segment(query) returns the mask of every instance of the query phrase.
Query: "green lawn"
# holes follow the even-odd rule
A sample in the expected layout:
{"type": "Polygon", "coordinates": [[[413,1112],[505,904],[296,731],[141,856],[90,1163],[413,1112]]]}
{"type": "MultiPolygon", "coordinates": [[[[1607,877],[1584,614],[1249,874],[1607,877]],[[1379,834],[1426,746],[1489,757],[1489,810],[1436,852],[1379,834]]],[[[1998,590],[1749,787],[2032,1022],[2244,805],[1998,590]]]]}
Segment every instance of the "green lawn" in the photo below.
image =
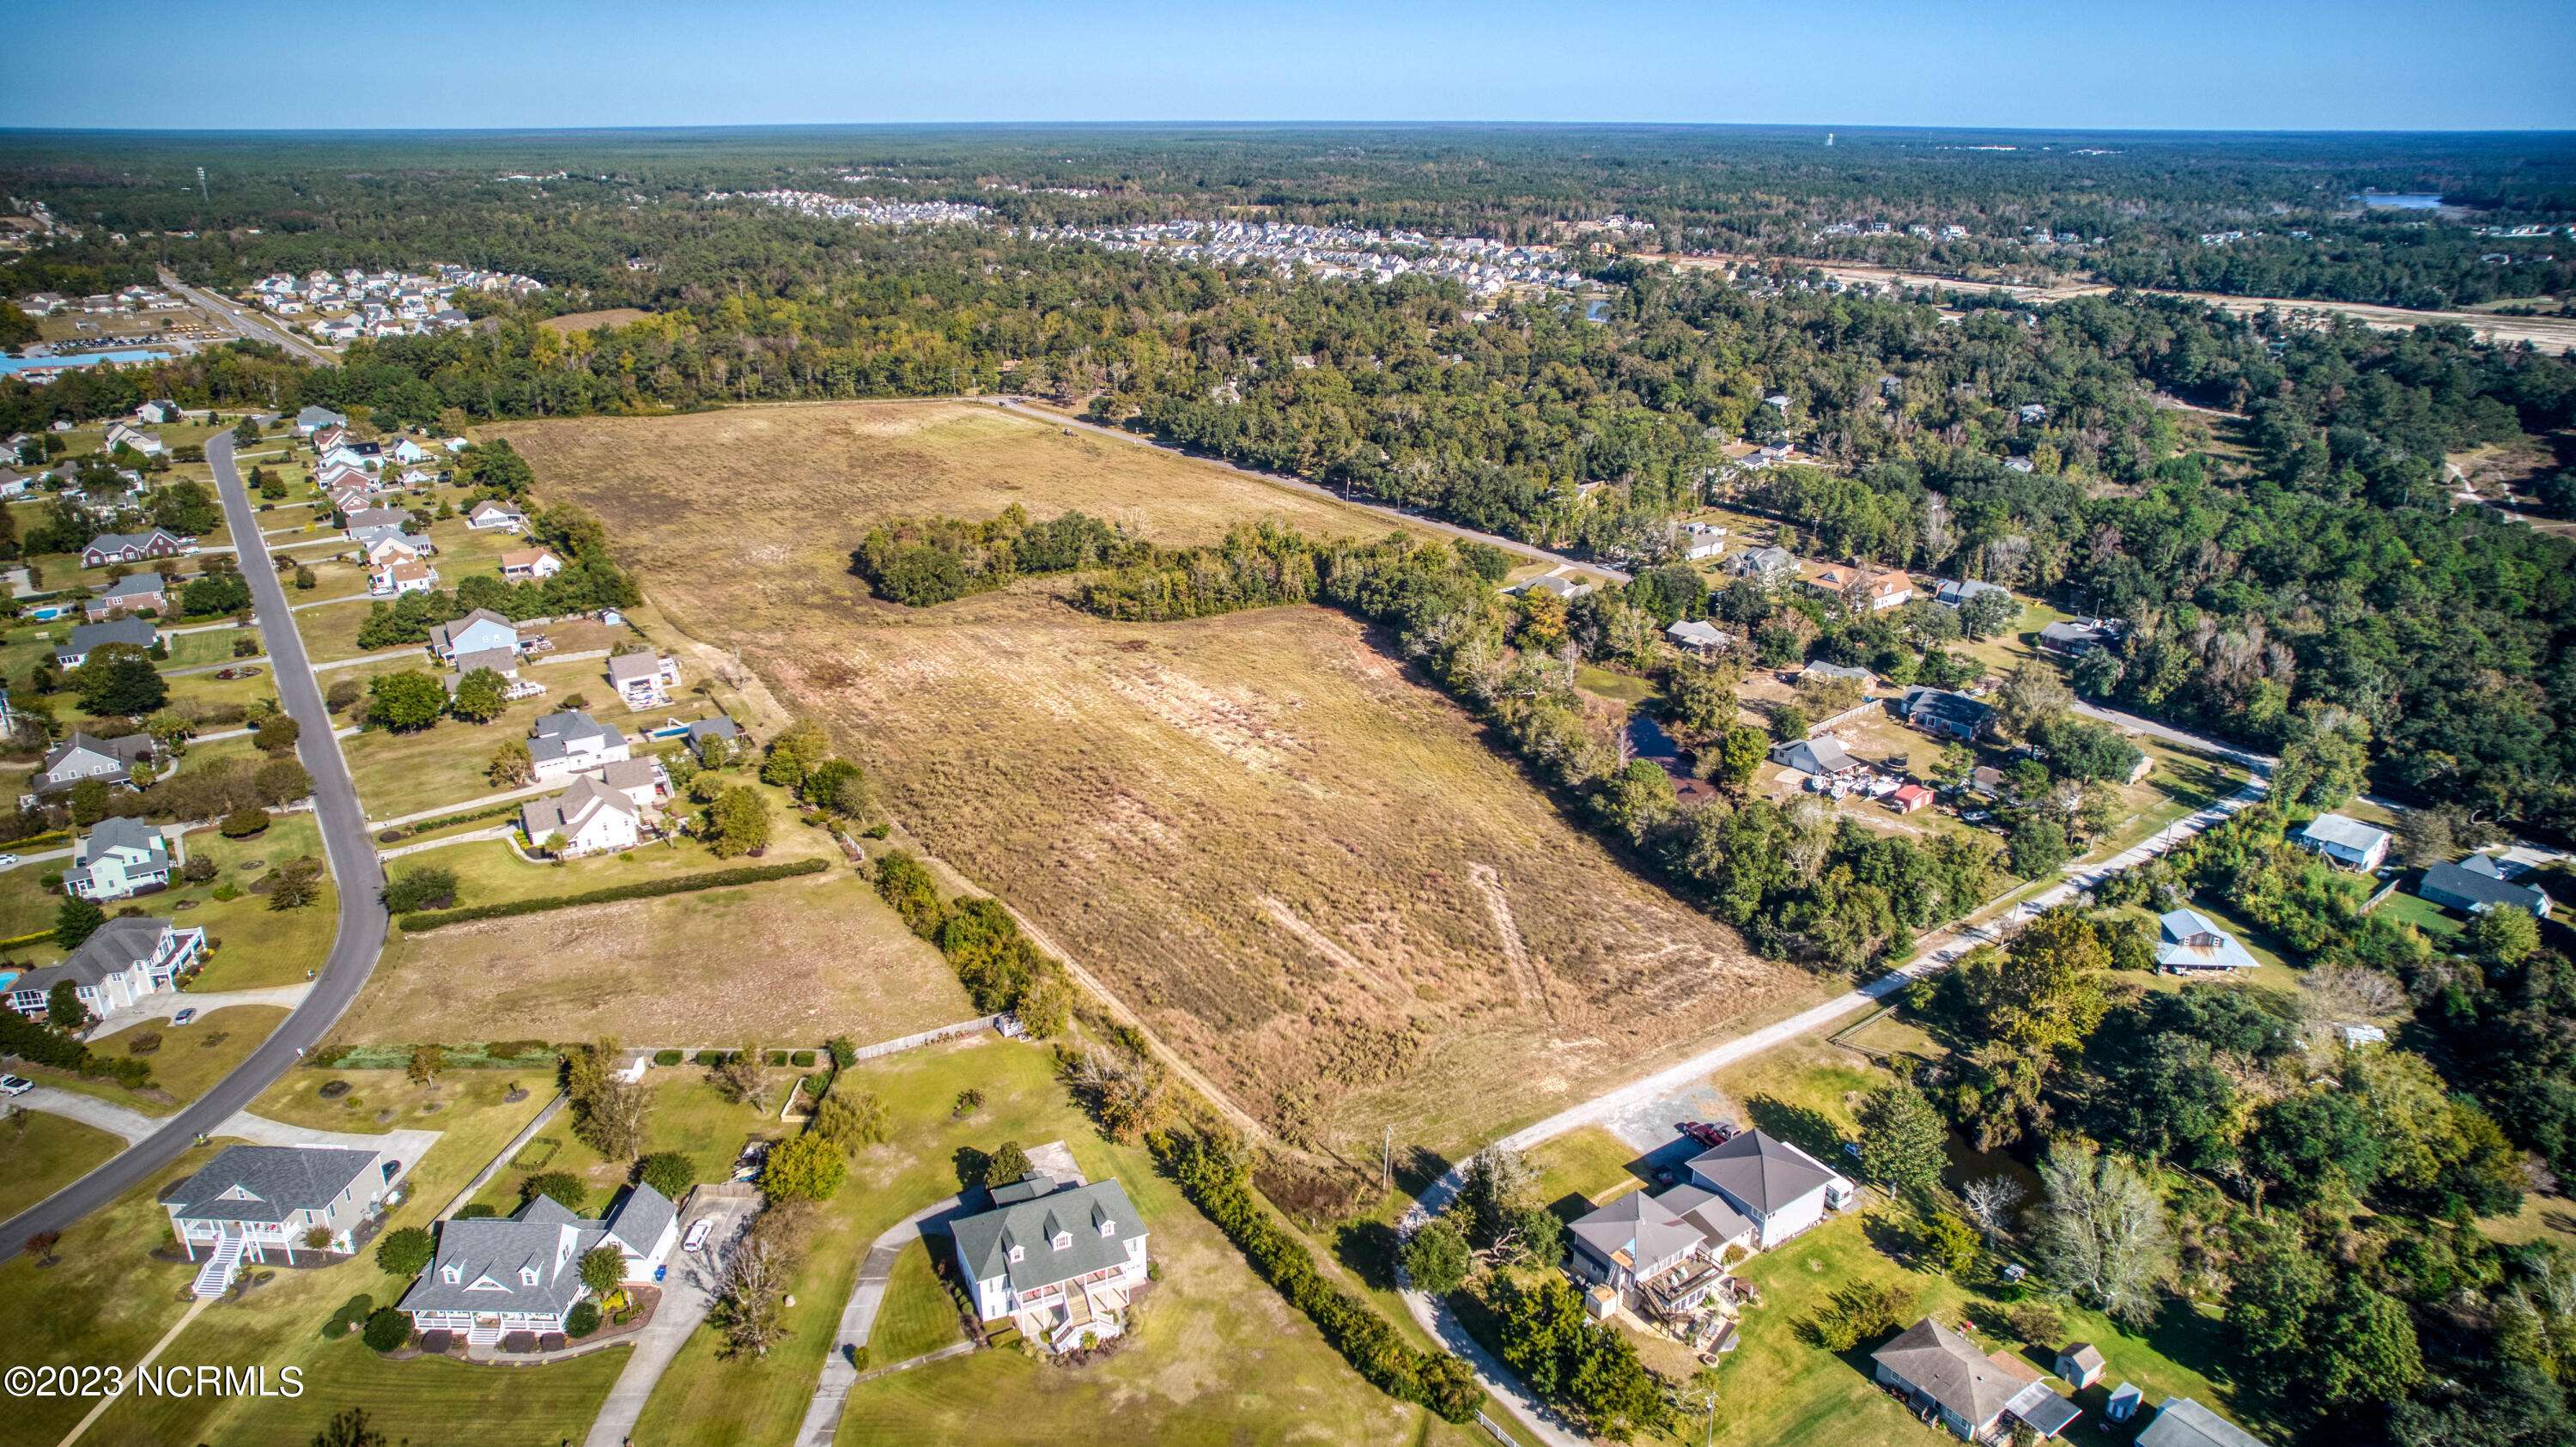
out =
{"type": "MultiPolygon", "coordinates": [[[[577,893],[734,867],[745,861],[719,859],[695,839],[671,838],[618,854],[603,854],[561,862],[527,862],[504,840],[479,840],[397,859],[388,868],[394,875],[416,866],[438,866],[458,873],[461,904],[480,904],[538,896],[577,893]]],[[[804,826],[779,789],[757,785],[772,809],[772,846],[755,862],[765,865],[811,857],[838,859],[841,851],[826,830],[804,826]]],[[[461,826],[467,829],[517,823],[513,816],[461,826]]],[[[695,806],[680,798],[674,812],[687,812],[695,806]]],[[[728,777],[753,783],[751,774],[739,772],[728,777]]]]}
{"type": "Polygon", "coordinates": [[[150,1034],[160,1034],[163,1044],[143,1057],[152,1067],[151,1095],[131,1092],[103,1077],[74,1077],[45,1072],[47,1082],[121,1104],[151,1115],[169,1114],[203,1094],[241,1062],[283,1022],[289,1012],[280,1007],[244,1005],[215,1010],[180,1028],[163,1021],[132,1027],[99,1040],[97,1049],[109,1057],[129,1055],[133,1044],[150,1034]]]}
{"type": "Polygon", "coordinates": [[[1659,695],[1649,680],[1633,674],[1616,671],[1588,663],[1577,664],[1575,679],[1577,687],[1589,693],[1635,706],[1642,705],[1659,695]]]}
{"type": "Polygon", "coordinates": [[[1527,1155],[1537,1169],[1543,1196],[1556,1206],[1560,1215],[1579,1215],[1587,1208],[1644,1183],[1629,1167],[1641,1154],[1603,1127],[1587,1126],[1536,1146],[1527,1155]]]}
{"type": "Polygon", "coordinates": [[[934,1270],[928,1245],[916,1239],[900,1251],[868,1343],[872,1367],[890,1365],[945,1347],[965,1338],[956,1302],[934,1270]]]}
{"type": "MultiPolygon", "coordinates": [[[[209,630],[177,634],[166,639],[170,657],[163,668],[181,668],[231,662],[235,657],[235,643],[245,630],[233,626],[209,630]]],[[[247,631],[256,639],[258,632],[255,628],[247,631]]]]}
{"type": "Polygon", "coordinates": [[[1116,1176],[1129,1191],[1149,1229],[1161,1280],[1141,1307],[1136,1335],[1123,1350],[1079,1370],[1061,1371],[1007,1351],[981,1352],[864,1384],[853,1392],[838,1441],[849,1443],[961,1441],[1001,1435],[1022,1442],[1096,1437],[1107,1422],[1120,1442],[1428,1442],[1457,1447],[1473,1439],[1369,1388],[1273,1293],[1137,1150],[1107,1144],[1068,1104],[1046,1050],[985,1037],[974,1043],[914,1052],[847,1071],[837,1089],[871,1089],[892,1115],[892,1144],[867,1148],[854,1161],[850,1180],[822,1212],[803,1254],[788,1323],[795,1334],[765,1359],[722,1361],[712,1331],[694,1336],[659,1384],[645,1412],[656,1445],[787,1442],[804,1411],[867,1243],[906,1213],[956,1191],[958,1149],[1065,1140],[1092,1179],[1116,1176]],[[951,1119],[952,1101],[969,1086],[982,1090],[986,1104],[966,1121],[951,1119]]]}
{"type": "MultiPolygon", "coordinates": [[[[370,651],[359,646],[356,636],[371,612],[371,606],[353,603],[293,612],[294,623],[305,646],[309,661],[316,663],[357,656],[370,651]]],[[[432,667],[433,663],[425,649],[416,647],[424,667],[432,667]]],[[[330,675],[326,674],[324,680],[327,685],[330,675]]]]}
{"type": "Polygon", "coordinates": [[[2422,932],[2439,948],[2450,948],[2465,927],[2465,921],[2431,902],[2413,895],[2402,887],[2372,910],[2373,916],[2413,925],[2422,932]]]}
{"type": "MultiPolygon", "coordinates": [[[[374,728],[341,741],[353,778],[370,818],[388,818],[475,799],[500,790],[486,775],[494,753],[509,739],[525,740],[538,717],[565,709],[575,697],[594,718],[632,734],[670,718],[702,716],[709,708],[694,698],[636,713],[617,705],[597,661],[533,666],[523,675],[547,686],[548,693],[512,703],[493,722],[478,725],[447,718],[424,730],[399,734],[374,728]]],[[[398,663],[364,669],[334,670],[321,674],[325,686],[343,676],[364,680],[379,672],[415,666],[431,667],[424,651],[419,664],[398,663]]],[[[298,616],[304,618],[349,610],[325,609],[298,616]]]]}
{"type": "MultiPolygon", "coordinates": [[[[356,1293],[391,1305],[410,1283],[379,1272],[369,1256],[318,1271],[279,1271],[240,1300],[216,1303],[168,1348],[164,1362],[298,1368],[306,1382],[302,1396],[120,1399],[92,1430],[100,1442],[304,1442],[345,1406],[365,1405],[396,1440],[549,1443],[580,1436],[622,1364],[622,1349],[540,1368],[489,1368],[428,1359],[399,1363],[379,1359],[354,1337],[325,1341],[317,1330],[327,1313],[356,1293]]],[[[503,1099],[515,1076],[501,1071],[453,1071],[428,1090],[401,1082],[399,1072],[324,1073],[299,1069],[253,1107],[275,1118],[329,1077],[366,1079],[359,1092],[397,1110],[399,1125],[441,1129],[443,1134],[417,1166],[387,1228],[427,1224],[436,1211],[544,1102],[541,1090],[516,1103],[503,1099]]],[[[112,1215],[138,1204],[150,1213],[129,1218],[121,1236],[94,1243],[110,1272],[96,1287],[114,1298],[169,1302],[162,1326],[175,1317],[188,1268],[143,1260],[141,1250],[158,1239],[165,1216],[146,1190],[119,1202],[112,1215]]],[[[82,1336],[66,1360],[132,1361],[133,1352],[105,1349],[82,1336]]],[[[8,1305],[18,1261],[0,1268],[0,1306],[8,1305]]],[[[372,1110],[365,1123],[337,1122],[340,1128],[372,1128],[372,1110]]]]}
{"type": "MultiPolygon", "coordinates": [[[[322,858],[319,832],[310,814],[281,815],[261,834],[245,840],[228,840],[209,827],[185,835],[183,853],[214,858],[220,870],[215,880],[107,905],[112,914],[128,907],[208,930],[208,962],[190,987],[210,991],[298,983],[326,957],[336,923],[336,897],[326,874],[320,897],[312,904],[290,911],[271,910],[267,894],[255,888],[281,863],[299,857],[322,858]],[[229,884],[238,892],[230,901],[214,897],[229,884]]],[[[62,900],[59,890],[46,890],[40,880],[70,868],[71,858],[41,861],[0,874],[0,938],[51,928],[62,900]]],[[[20,948],[29,963],[54,963],[67,952],[48,942],[20,948]]]]}
{"type": "MultiPolygon", "coordinates": [[[[727,1100],[695,1065],[650,1070],[645,1079],[654,1103],[647,1131],[647,1151],[681,1151],[689,1156],[701,1181],[725,1180],[747,1137],[777,1138],[787,1133],[775,1118],[797,1071],[770,1071],[771,1088],[767,1108],[759,1110],[727,1100]]],[[[574,1173],[594,1191],[591,1208],[604,1209],[627,1180],[629,1162],[609,1162],[572,1133],[568,1117],[559,1116],[474,1198],[504,1214],[517,1208],[522,1180],[538,1171],[574,1173]]]]}
{"type": "Polygon", "coordinates": [[[8,1217],[40,1201],[109,1159],[124,1147],[121,1138],[60,1116],[13,1108],[0,1123],[0,1153],[5,1153],[9,1168],[0,1177],[0,1218],[8,1217]]]}

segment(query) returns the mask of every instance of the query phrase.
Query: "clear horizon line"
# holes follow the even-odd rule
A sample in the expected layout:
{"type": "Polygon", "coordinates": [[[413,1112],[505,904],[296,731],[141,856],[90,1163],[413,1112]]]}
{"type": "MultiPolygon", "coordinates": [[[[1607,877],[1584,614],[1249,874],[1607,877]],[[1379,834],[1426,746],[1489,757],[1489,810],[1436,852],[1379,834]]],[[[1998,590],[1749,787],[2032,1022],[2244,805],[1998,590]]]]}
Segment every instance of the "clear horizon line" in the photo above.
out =
{"type": "Polygon", "coordinates": [[[2576,126],[2380,128],[2341,126],[2286,127],[2065,125],[2052,126],[1875,122],[1468,119],[1055,119],[1039,120],[938,120],[662,122],[587,125],[253,126],[41,126],[0,124],[0,136],[243,136],[572,135],[647,132],[822,130],[1059,129],[1471,129],[1780,130],[1852,133],[1897,132],[2101,136],[2368,136],[2373,137],[2576,136],[2576,126]]]}

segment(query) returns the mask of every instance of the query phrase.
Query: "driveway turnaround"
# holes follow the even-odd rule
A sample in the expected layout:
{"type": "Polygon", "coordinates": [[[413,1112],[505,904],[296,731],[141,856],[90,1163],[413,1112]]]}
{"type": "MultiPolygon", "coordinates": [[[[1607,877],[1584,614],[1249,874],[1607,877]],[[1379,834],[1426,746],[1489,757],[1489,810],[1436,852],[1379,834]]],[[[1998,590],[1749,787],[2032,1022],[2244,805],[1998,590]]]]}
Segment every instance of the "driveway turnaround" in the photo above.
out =
{"type": "Polygon", "coordinates": [[[383,877],[350,776],[237,467],[230,433],[217,433],[205,449],[233,537],[242,539],[240,567],[251,586],[257,615],[275,625],[265,629],[279,699],[300,727],[298,754],[314,781],[316,813],[339,902],[335,941],[310,993],[273,1035],[197,1101],[157,1123],[152,1133],[44,1201],[0,1224],[0,1261],[16,1255],[32,1233],[65,1229],[140,1184],[251,1103],[325,1037],[361,990],[384,945],[389,919],[379,897],[383,877]]]}
{"type": "Polygon", "coordinates": [[[621,1447],[634,1430],[656,1383],[714,1304],[726,1255],[736,1242],[754,1203],[748,1200],[723,1199],[683,1223],[683,1235],[697,1219],[715,1222],[705,1247],[697,1254],[678,1253],[670,1265],[654,1317],[634,1338],[634,1348],[589,1431],[586,1447],[621,1447]]]}
{"type": "Polygon", "coordinates": [[[172,1019],[179,1010],[194,1009],[201,1016],[220,1009],[243,1005],[260,1005],[293,1009],[311,993],[311,983],[233,991],[189,992],[157,992],[111,1012],[91,1027],[88,1039],[95,1041],[147,1022],[172,1019]]]}
{"type": "Polygon", "coordinates": [[[66,1118],[120,1136],[129,1146],[154,1134],[165,1121],[93,1096],[40,1084],[28,1092],[10,1099],[6,1103],[66,1118]]]}

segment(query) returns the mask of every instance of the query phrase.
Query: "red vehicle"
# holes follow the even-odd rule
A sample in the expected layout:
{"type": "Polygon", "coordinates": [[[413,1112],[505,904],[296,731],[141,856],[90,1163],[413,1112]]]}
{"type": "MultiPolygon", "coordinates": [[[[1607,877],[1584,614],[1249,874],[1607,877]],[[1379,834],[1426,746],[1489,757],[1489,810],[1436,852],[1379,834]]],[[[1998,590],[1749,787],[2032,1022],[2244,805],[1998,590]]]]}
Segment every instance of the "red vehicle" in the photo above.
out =
{"type": "Polygon", "coordinates": [[[1677,1130],[1682,1134],[1702,1144],[1712,1146],[1723,1144],[1738,1131],[1732,1122],[1713,1122],[1684,1121],[1677,1124],[1677,1130]]]}

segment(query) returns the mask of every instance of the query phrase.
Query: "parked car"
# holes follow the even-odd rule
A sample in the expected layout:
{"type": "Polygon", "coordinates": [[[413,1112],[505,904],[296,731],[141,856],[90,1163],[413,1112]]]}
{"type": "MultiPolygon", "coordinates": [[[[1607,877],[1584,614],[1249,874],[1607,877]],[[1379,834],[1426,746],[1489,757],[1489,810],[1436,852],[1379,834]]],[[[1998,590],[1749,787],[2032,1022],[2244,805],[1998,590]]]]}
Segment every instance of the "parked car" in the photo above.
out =
{"type": "Polygon", "coordinates": [[[0,853],[0,868],[8,868],[17,866],[20,862],[20,856],[14,853],[0,853]]]}
{"type": "Polygon", "coordinates": [[[1705,1145],[1714,1146],[1724,1143],[1736,1133],[1736,1126],[1730,1121],[1709,1122],[1685,1121],[1677,1124],[1677,1130],[1691,1139],[1705,1145]]]}
{"type": "Polygon", "coordinates": [[[33,1082],[26,1078],[14,1075],[0,1076],[0,1096],[14,1096],[23,1094],[32,1090],[33,1082]]]}
{"type": "Polygon", "coordinates": [[[695,1253],[703,1248],[713,1229],[714,1223],[713,1218],[702,1218],[692,1225],[686,1234],[682,1243],[684,1252],[695,1253]]]}
{"type": "Polygon", "coordinates": [[[173,1026],[184,1026],[193,1022],[197,1015],[197,1010],[193,1007],[188,1007],[180,1010],[173,1016],[172,1021],[173,1026]]]}

